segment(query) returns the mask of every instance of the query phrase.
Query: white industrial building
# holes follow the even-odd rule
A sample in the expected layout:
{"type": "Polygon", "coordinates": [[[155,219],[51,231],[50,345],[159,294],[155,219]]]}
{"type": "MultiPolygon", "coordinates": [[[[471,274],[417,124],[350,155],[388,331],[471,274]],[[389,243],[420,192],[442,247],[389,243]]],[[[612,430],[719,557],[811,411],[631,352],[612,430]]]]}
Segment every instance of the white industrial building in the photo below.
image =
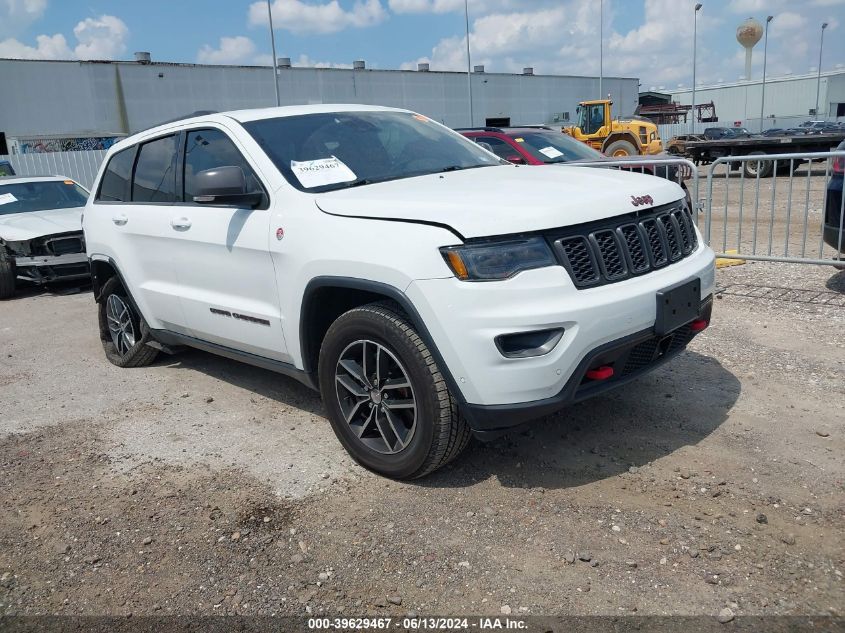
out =
{"type": "MultiPolygon", "coordinates": [[[[761,78],[751,80],[695,87],[695,100],[697,104],[713,102],[718,122],[696,123],[696,130],[701,132],[705,127],[742,125],[753,132],[760,130],[761,105],[763,105],[763,129],[792,127],[806,120],[845,120],[845,68],[822,73],[819,81],[819,74],[795,75],[767,78],[765,84],[765,105],[762,104],[763,83],[761,78]],[[817,88],[819,108],[816,113],[817,88]]],[[[682,105],[691,105],[692,88],[670,90],[671,100],[682,105]]]]}
{"type": "MultiPolygon", "coordinates": [[[[0,60],[0,84],[3,96],[0,112],[0,144],[5,134],[8,153],[0,146],[0,154],[107,148],[113,139],[200,110],[220,111],[276,105],[272,68],[268,66],[225,66],[150,62],[148,54],[139,54],[135,62],[0,60]]],[[[411,108],[451,127],[543,123],[565,124],[574,120],[578,101],[599,97],[599,78],[595,77],[535,75],[529,67],[521,74],[488,73],[479,65],[470,76],[472,84],[472,119],[469,112],[469,93],[466,73],[429,71],[427,64],[420,64],[417,71],[368,69],[360,60],[350,69],[291,67],[289,60],[281,59],[277,77],[282,105],[325,103],[359,103],[411,108]]],[[[603,77],[602,91],[613,95],[616,113],[632,113],[637,104],[638,80],[634,78],[603,77]]]]}

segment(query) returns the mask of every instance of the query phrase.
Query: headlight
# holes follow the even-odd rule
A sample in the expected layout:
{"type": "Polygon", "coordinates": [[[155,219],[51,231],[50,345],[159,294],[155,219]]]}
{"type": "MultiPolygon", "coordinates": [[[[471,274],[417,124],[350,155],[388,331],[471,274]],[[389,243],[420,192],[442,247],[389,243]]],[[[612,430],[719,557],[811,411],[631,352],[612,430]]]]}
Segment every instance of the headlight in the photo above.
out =
{"type": "Polygon", "coordinates": [[[441,252],[447,263],[458,279],[466,281],[487,281],[507,279],[525,270],[556,265],[554,255],[545,240],[540,237],[527,238],[441,248],[441,252]]]}

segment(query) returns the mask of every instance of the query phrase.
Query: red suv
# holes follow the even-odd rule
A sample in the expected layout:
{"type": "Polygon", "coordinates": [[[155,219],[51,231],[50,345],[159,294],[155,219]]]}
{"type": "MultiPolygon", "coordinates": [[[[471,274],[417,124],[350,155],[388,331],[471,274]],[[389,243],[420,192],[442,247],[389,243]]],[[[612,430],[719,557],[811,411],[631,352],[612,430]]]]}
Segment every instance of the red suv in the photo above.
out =
{"type": "MultiPolygon", "coordinates": [[[[543,165],[560,164],[569,162],[592,163],[614,160],[570,136],[545,126],[524,126],[522,127],[489,127],[456,129],[463,135],[478,143],[498,156],[512,163],[532,165],[543,165]]],[[[678,165],[655,165],[650,162],[655,157],[629,156],[624,160],[638,162],[637,166],[625,168],[631,170],[659,176],[679,183],[686,193],[688,204],[692,202],[683,180],[691,175],[682,167],[682,174],[678,174],[678,165]]]]}

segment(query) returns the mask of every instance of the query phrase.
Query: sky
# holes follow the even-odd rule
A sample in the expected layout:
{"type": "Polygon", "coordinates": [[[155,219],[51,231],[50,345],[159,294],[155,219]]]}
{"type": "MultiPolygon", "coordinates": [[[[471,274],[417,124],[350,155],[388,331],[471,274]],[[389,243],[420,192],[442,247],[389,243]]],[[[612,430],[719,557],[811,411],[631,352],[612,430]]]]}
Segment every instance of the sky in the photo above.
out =
{"type": "MultiPolygon", "coordinates": [[[[489,72],[521,72],[524,66],[533,66],[536,74],[598,75],[599,69],[599,42],[603,42],[604,75],[640,78],[642,90],[691,86],[695,0],[603,0],[591,0],[468,0],[472,64],[483,64],[489,72]]],[[[0,57],[39,59],[133,59],[133,51],[150,51],[155,61],[219,64],[270,64],[272,59],[265,0],[0,0],[0,57]]],[[[295,66],[326,66],[349,67],[354,59],[365,59],[369,68],[416,68],[417,62],[429,62],[432,70],[466,70],[464,0],[272,0],[277,56],[291,58],[295,66]]],[[[701,0],[703,6],[698,14],[697,85],[736,81],[744,72],[744,52],[734,38],[737,25],[749,16],[764,22],[767,15],[774,16],[769,29],[767,76],[816,72],[822,23],[827,21],[822,70],[845,68],[845,0],[701,0]]],[[[753,77],[761,76],[763,42],[755,47],[753,77]]]]}

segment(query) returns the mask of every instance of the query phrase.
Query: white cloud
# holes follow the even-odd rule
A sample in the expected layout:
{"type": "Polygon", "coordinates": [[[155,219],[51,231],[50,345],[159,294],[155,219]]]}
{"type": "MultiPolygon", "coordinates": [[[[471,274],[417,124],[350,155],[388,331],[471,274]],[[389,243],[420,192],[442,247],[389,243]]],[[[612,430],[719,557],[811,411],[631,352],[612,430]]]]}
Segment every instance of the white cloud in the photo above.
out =
{"type": "Polygon", "coordinates": [[[0,42],[0,57],[27,59],[115,59],[126,51],[126,41],[129,35],[129,29],[123,21],[114,16],[103,15],[98,18],[88,18],[78,23],[73,30],[77,44],[72,50],[64,35],[60,34],[49,35],[43,34],[36,36],[36,46],[27,45],[14,38],[9,38],[0,42]]]}
{"type": "MultiPolygon", "coordinates": [[[[249,38],[244,36],[228,37],[220,37],[218,49],[207,44],[202,46],[197,54],[197,62],[207,64],[244,64],[253,61],[256,53],[256,44],[249,38]]],[[[268,64],[272,64],[272,59],[266,60],[268,64]]]]}
{"type": "Polygon", "coordinates": [[[0,43],[0,58],[29,59],[43,60],[48,59],[71,59],[74,55],[72,50],[68,47],[65,37],[59,33],[53,36],[39,35],[36,39],[36,46],[29,46],[13,38],[6,39],[0,43]]]}
{"type": "Polygon", "coordinates": [[[445,13],[464,9],[464,4],[463,0],[388,0],[388,5],[391,10],[397,14],[410,13],[445,13]]]}
{"type": "MultiPolygon", "coordinates": [[[[349,11],[343,9],[337,0],[315,4],[299,0],[275,0],[272,5],[274,27],[300,34],[331,34],[350,28],[362,28],[376,25],[387,19],[388,15],[380,0],[357,0],[349,11]]],[[[266,2],[262,1],[251,4],[248,13],[249,22],[253,25],[268,25],[268,15],[266,2]]]]}
{"type": "Polygon", "coordinates": [[[732,13],[752,15],[757,14],[772,14],[773,11],[778,9],[786,4],[786,0],[730,0],[729,9],[732,13]]]}
{"type": "Polygon", "coordinates": [[[326,68],[341,68],[348,69],[352,68],[352,63],[341,63],[321,61],[315,61],[305,54],[301,54],[298,59],[292,60],[292,66],[297,67],[326,68]]]}
{"type": "Polygon", "coordinates": [[[23,29],[35,21],[41,18],[47,6],[47,0],[0,0],[0,37],[10,37],[17,34],[23,29]]]}
{"type": "Polygon", "coordinates": [[[73,32],[79,43],[74,50],[76,56],[80,59],[94,59],[103,60],[119,58],[126,50],[126,40],[129,34],[129,30],[126,24],[119,18],[109,15],[103,15],[98,18],[88,18],[78,23],[73,32]]]}

